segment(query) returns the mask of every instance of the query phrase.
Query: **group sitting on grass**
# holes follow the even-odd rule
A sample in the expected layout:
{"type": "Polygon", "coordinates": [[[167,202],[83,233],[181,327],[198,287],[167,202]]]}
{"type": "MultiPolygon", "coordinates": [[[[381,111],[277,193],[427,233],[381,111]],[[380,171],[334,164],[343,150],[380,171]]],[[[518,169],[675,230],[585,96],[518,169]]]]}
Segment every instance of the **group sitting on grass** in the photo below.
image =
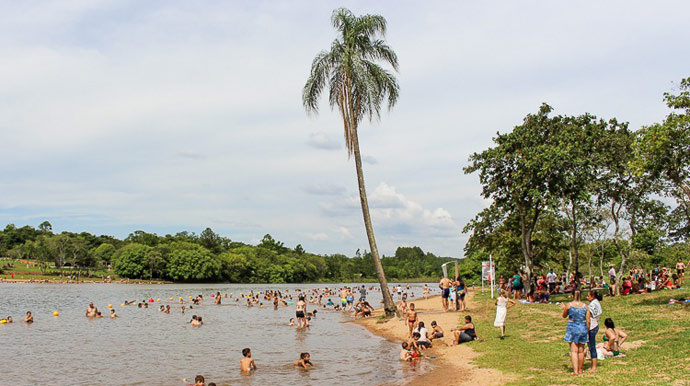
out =
{"type": "Polygon", "coordinates": [[[622,276],[617,283],[616,267],[610,266],[607,279],[603,276],[586,277],[578,272],[556,274],[553,270],[532,276],[531,286],[525,286],[525,276],[517,271],[511,276],[500,275],[498,282],[499,288],[508,292],[515,299],[525,299],[521,302],[538,303],[549,303],[551,295],[572,293],[576,289],[593,290],[602,289],[608,292],[608,296],[650,293],[657,290],[681,288],[684,283],[685,271],[685,264],[680,258],[676,264],[675,272],[670,268],[657,266],[647,271],[641,267],[630,269],[627,275],[622,276]]]}

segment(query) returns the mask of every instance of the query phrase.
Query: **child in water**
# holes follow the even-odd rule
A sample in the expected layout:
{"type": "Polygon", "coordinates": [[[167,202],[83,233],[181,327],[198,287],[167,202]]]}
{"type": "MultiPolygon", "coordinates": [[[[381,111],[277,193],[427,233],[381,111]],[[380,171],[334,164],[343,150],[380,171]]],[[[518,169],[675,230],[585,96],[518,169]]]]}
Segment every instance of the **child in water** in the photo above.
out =
{"type": "Polygon", "coordinates": [[[411,361],[412,359],[412,354],[409,349],[409,346],[407,342],[402,342],[402,349],[400,353],[400,360],[407,361],[411,361]]]}
{"type": "Polygon", "coordinates": [[[194,386],[205,386],[205,380],[203,376],[202,375],[198,375],[195,377],[195,381],[194,386]]]}
{"type": "Polygon", "coordinates": [[[289,322],[289,326],[294,326],[294,318],[290,318],[289,322]]]}
{"type": "Polygon", "coordinates": [[[306,352],[300,354],[300,360],[299,360],[293,363],[297,367],[305,368],[305,369],[309,368],[306,366],[314,366],[314,364],[310,362],[310,354],[306,352]]]}
{"type": "Polygon", "coordinates": [[[240,368],[242,372],[248,372],[255,371],[257,367],[256,366],[254,360],[252,357],[250,348],[244,348],[242,351],[243,358],[240,361],[240,368]]]}
{"type": "Polygon", "coordinates": [[[112,310],[111,308],[110,313],[110,318],[114,318],[118,317],[118,316],[113,308],[112,310]]]}

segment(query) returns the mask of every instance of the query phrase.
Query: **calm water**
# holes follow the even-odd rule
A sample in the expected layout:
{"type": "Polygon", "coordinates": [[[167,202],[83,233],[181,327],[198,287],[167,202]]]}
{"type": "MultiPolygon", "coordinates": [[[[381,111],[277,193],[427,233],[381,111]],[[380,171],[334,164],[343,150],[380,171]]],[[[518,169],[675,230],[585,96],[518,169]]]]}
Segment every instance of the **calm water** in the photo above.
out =
{"type": "MultiPolygon", "coordinates": [[[[183,385],[182,378],[187,378],[191,384],[196,373],[204,375],[208,383],[257,385],[278,382],[285,385],[375,384],[400,383],[408,375],[418,370],[398,361],[399,346],[369,333],[340,312],[320,311],[308,330],[298,330],[288,326],[288,319],[294,316],[294,305],[273,310],[272,304],[265,303],[264,308],[240,306],[232,299],[223,299],[223,306],[213,305],[209,294],[217,292],[237,294],[266,289],[333,288],[341,285],[216,285],[14,284],[0,283],[0,317],[12,316],[16,323],[0,325],[0,338],[3,354],[0,360],[0,384],[112,384],[183,385]],[[239,373],[239,361],[243,347],[250,347],[259,369],[256,373],[246,376],[239,373]],[[179,304],[168,301],[170,297],[187,299],[202,293],[207,303],[181,314],[179,304]],[[293,368],[292,363],[305,351],[310,353],[316,367],[307,372],[293,368]],[[142,301],[151,297],[162,300],[147,309],[120,305],[125,299],[142,301]],[[87,319],[84,315],[88,302],[94,302],[105,317],[101,319],[87,319]],[[192,328],[187,323],[194,313],[202,316],[205,324],[200,328],[192,328]],[[20,323],[26,311],[33,311],[35,323],[31,325],[20,323]],[[109,319],[107,304],[112,304],[121,318],[109,319]],[[169,315],[157,311],[160,304],[173,304],[169,315]],[[59,311],[60,317],[52,317],[53,311],[59,311]]],[[[368,300],[377,308],[380,303],[380,294],[370,290],[368,300]]],[[[410,289],[419,297],[422,293],[421,284],[410,289]]]]}

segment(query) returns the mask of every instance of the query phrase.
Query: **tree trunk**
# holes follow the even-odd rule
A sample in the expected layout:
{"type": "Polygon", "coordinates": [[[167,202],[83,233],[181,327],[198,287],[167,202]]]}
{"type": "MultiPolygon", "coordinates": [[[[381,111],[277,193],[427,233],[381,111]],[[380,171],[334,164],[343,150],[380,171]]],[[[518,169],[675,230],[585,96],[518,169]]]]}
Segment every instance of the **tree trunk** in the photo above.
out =
{"type": "Polygon", "coordinates": [[[524,214],[520,216],[521,220],[521,245],[523,253],[525,260],[525,272],[527,277],[523,284],[524,284],[526,293],[529,294],[531,290],[532,268],[531,230],[527,227],[525,215],[524,214]]]}
{"type": "Polygon", "coordinates": [[[603,280],[604,277],[603,268],[604,253],[605,251],[603,246],[602,245],[602,249],[600,257],[600,274],[603,280]]]}
{"type": "Polygon", "coordinates": [[[355,161],[359,190],[360,199],[364,222],[372,257],[373,262],[381,288],[384,305],[384,309],[387,316],[391,316],[395,315],[397,308],[390,293],[385,275],[379,255],[376,243],[372,224],[369,209],[365,186],[359,146],[357,129],[353,127],[352,134],[353,150],[355,161]]]}
{"type": "MultiPolygon", "coordinates": [[[[577,240],[577,229],[576,212],[575,203],[571,201],[572,219],[572,233],[571,246],[573,250],[574,266],[575,272],[577,278],[579,271],[579,258],[577,240]]],[[[576,285],[579,290],[579,280],[576,285]]]]}

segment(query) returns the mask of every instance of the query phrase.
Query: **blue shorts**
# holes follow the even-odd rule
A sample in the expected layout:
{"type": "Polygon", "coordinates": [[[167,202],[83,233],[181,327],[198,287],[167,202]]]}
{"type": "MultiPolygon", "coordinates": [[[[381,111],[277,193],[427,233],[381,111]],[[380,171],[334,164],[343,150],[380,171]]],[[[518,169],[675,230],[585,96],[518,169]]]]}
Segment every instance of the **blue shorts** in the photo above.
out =
{"type": "Polygon", "coordinates": [[[443,288],[442,297],[445,299],[449,298],[450,294],[450,289],[448,288],[444,289],[443,288]]]}

